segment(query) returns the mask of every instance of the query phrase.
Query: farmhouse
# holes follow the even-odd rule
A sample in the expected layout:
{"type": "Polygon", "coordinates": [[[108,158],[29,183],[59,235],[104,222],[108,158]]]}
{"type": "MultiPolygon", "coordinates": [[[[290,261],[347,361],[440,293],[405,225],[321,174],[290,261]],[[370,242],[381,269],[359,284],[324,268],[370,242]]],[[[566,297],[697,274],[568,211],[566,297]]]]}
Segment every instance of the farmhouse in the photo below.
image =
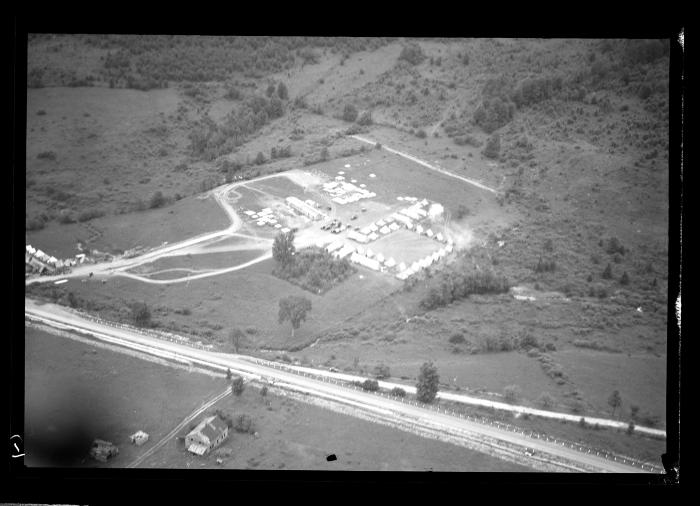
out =
{"type": "Polygon", "coordinates": [[[205,419],[186,436],[185,443],[187,450],[198,455],[203,455],[208,453],[213,449],[221,444],[229,436],[229,429],[226,423],[218,416],[214,415],[205,419]]]}
{"type": "Polygon", "coordinates": [[[305,202],[295,197],[291,196],[286,198],[286,201],[289,207],[313,220],[320,220],[325,216],[319,211],[305,202]]]}

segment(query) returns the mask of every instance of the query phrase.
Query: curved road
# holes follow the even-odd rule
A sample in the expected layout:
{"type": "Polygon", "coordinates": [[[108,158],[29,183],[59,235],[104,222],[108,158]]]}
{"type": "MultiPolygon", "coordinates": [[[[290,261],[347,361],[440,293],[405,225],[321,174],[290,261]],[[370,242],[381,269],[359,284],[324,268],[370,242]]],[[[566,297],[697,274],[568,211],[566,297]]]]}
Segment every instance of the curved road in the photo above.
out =
{"type": "Polygon", "coordinates": [[[80,318],[78,315],[60,307],[50,304],[40,306],[30,299],[25,299],[25,313],[26,317],[57,328],[86,333],[103,341],[165,358],[183,360],[221,370],[230,369],[250,378],[284,384],[293,389],[314,396],[348,404],[383,417],[393,419],[398,424],[410,424],[424,429],[437,431],[451,438],[498,448],[503,453],[511,452],[522,457],[528,449],[534,450],[533,465],[544,461],[562,471],[635,472],[646,472],[621,462],[610,461],[592,454],[588,454],[551,442],[536,440],[492,426],[488,426],[373,394],[299,375],[246,360],[236,355],[219,353],[197,349],[144,335],[128,329],[115,328],[80,318]]]}

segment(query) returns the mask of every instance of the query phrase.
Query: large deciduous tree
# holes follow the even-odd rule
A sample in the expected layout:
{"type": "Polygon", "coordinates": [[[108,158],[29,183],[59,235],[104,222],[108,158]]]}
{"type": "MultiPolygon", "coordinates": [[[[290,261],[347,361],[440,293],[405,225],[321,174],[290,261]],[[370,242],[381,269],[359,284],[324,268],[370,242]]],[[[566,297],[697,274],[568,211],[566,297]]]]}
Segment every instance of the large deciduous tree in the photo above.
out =
{"type": "Polygon", "coordinates": [[[308,312],[312,309],[312,305],[311,301],[303,297],[293,296],[283,298],[279,302],[279,312],[278,316],[280,325],[286,321],[290,321],[292,328],[291,338],[293,338],[295,330],[299,328],[301,324],[306,318],[308,312]]]}

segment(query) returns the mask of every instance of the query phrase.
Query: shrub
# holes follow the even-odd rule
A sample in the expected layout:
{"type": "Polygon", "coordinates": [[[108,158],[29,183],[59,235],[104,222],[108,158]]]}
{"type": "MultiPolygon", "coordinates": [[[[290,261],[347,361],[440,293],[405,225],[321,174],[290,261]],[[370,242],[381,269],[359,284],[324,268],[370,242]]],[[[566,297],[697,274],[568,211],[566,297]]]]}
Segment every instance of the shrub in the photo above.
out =
{"type": "Polygon", "coordinates": [[[427,134],[424,129],[418,129],[415,135],[419,138],[423,139],[427,137],[427,134]]]}
{"type": "Polygon", "coordinates": [[[616,237],[612,238],[608,239],[605,248],[606,253],[613,255],[618,254],[624,255],[628,251],[620,242],[616,237]]]}
{"type": "Polygon", "coordinates": [[[237,396],[241,395],[245,389],[245,383],[242,377],[241,376],[237,376],[237,377],[233,379],[231,384],[232,388],[232,392],[237,396]]]}
{"type": "Polygon", "coordinates": [[[486,145],[482,153],[486,158],[493,159],[498,159],[500,152],[500,136],[496,133],[488,138],[486,145]]]}
{"type": "Polygon", "coordinates": [[[521,393],[521,388],[517,385],[509,385],[504,388],[504,396],[505,400],[509,402],[513,402],[517,401],[520,397],[521,393]]]}
{"type": "Polygon", "coordinates": [[[263,153],[262,152],[258,152],[253,162],[256,165],[261,165],[265,163],[267,161],[263,153]]]}
{"type": "Polygon", "coordinates": [[[449,342],[453,344],[461,344],[466,342],[465,337],[460,333],[455,333],[449,338],[449,342]]]}
{"type": "Polygon", "coordinates": [[[538,398],[538,402],[543,408],[548,409],[553,407],[555,403],[555,399],[554,398],[551,394],[547,392],[543,392],[538,398]]]}
{"type": "Polygon", "coordinates": [[[261,389],[260,393],[262,397],[266,397],[268,392],[268,388],[265,384],[261,389]]]}
{"type": "Polygon", "coordinates": [[[607,280],[611,279],[613,275],[612,272],[612,267],[610,263],[608,263],[605,269],[602,273],[601,275],[603,279],[607,279],[607,280]]]}
{"type": "Polygon", "coordinates": [[[391,390],[391,394],[398,397],[405,397],[406,395],[406,391],[403,389],[399,387],[395,387],[391,390]]]}
{"type": "Polygon", "coordinates": [[[624,286],[624,285],[628,285],[630,283],[630,279],[629,276],[625,270],[622,275],[620,279],[620,284],[624,286]]]}
{"type": "Polygon", "coordinates": [[[145,302],[136,302],[131,305],[131,316],[134,324],[140,327],[146,327],[150,326],[151,322],[151,313],[148,307],[145,302]]]}
{"type": "Polygon", "coordinates": [[[470,274],[465,274],[461,272],[456,272],[449,274],[444,274],[436,286],[431,287],[426,295],[420,300],[420,305],[423,309],[430,310],[449,304],[454,301],[465,298],[472,294],[480,294],[503,293],[507,292],[510,287],[509,281],[503,276],[498,276],[491,271],[478,271],[470,274]]]}
{"type": "Polygon", "coordinates": [[[377,380],[375,379],[366,379],[361,385],[363,390],[370,391],[374,392],[379,390],[379,385],[377,380]]]}
{"type": "Polygon", "coordinates": [[[368,126],[372,124],[373,122],[372,118],[371,113],[370,111],[363,111],[363,113],[358,117],[357,122],[359,125],[364,126],[368,126]]]}
{"type": "Polygon", "coordinates": [[[90,210],[86,210],[82,212],[78,215],[78,222],[85,222],[97,218],[104,216],[105,212],[100,210],[94,209],[90,210]]]}
{"type": "Polygon", "coordinates": [[[413,65],[417,65],[423,62],[426,57],[421,48],[418,44],[414,43],[410,43],[405,45],[400,53],[399,60],[404,60],[413,65]]]}
{"type": "Polygon", "coordinates": [[[277,92],[278,97],[282,100],[287,100],[288,98],[288,91],[286,85],[282,82],[278,83],[277,92]]]}
{"type": "Polygon", "coordinates": [[[46,151],[38,153],[37,158],[40,159],[53,160],[51,161],[56,160],[56,153],[52,151],[46,151]]]}
{"type": "Polygon", "coordinates": [[[26,221],[26,229],[30,231],[35,231],[43,229],[45,226],[45,221],[40,218],[31,218],[26,221]]]}
{"type": "Polygon", "coordinates": [[[255,432],[252,419],[249,415],[245,414],[241,414],[235,417],[233,428],[236,432],[243,433],[251,433],[255,432]]]}
{"type": "Polygon", "coordinates": [[[390,377],[390,369],[387,365],[383,364],[380,364],[375,367],[374,373],[376,378],[379,379],[385,379],[390,377]]]}
{"type": "Polygon", "coordinates": [[[475,111],[473,117],[474,124],[480,127],[485,132],[489,134],[504,126],[512,120],[516,106],[511,102],[497,97],[494,99],[485,99],[479,107],[475,111]]]}
{"type": "Polygon", "coordinates": [[[358,117],[358,112],[355,106],[351,104],[346,104],[344,108],[342,117],[344,121],[351,122],[355,122],[358,117]]]}
{"type": "Polygon", "coordinates": [[[159,208],[164,206],[166,202],[166,199],[161,191],[156,191],[152,196],[150,200],[149,207],[151,209],[159,208]]]}

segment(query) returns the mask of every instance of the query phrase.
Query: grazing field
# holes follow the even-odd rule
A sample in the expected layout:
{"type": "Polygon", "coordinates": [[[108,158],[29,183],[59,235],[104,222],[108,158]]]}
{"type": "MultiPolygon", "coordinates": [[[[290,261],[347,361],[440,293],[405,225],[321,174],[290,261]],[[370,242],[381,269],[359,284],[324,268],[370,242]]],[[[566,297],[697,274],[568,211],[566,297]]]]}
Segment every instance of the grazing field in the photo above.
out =
{"type": "MultiPolygon", "coordinates": [[[[71,465],[124,468],[164,436],[186,416],[226,387],[225,379],[157,364],[27,327],[25,331],[26,353],[25,463],[30,467],[58,464],[40,457],[38,446],[45,437],[59,443],[75,434],[81,434],[75,441],[85,448],[71,465]],[[80,457],[86,455],[94,437],[111,441],[119,447],[119,455],[105,464],[80,457]],[[131,444],[127,436],[141,429],[151,436],[142,448],[131,444]]],[[[252,417],[257,436],[234,433],[221,448],[232,450],[232,457],[225,459],[224,468],[236,469],[391,470],[418,471],[529,471],[529,469],[457,446],[414,435],[272,394],[262,397],[259,390],[249,385],[240,397],[227,396],[209,410],[219,409],[234,416],[245,413],[252,417]],[[325,457],[334,453],[338,460],[329,463],[325,457]]],[[[197,457],[187,452],[181,442],[174,438],[140,465],[146,468],[180,467],[185,468],[218,467],[215,456],[197,457]]]]}
{"type": "Polygon", "coordinates": [[[267,252],[260,250],[238,250],[222,253],[214,253],[190,255],[178,256],[169,256],[160,258],[153,262],[138,267],[134,270],[139,274],[155,274],[161,270],[174,269],[194,269],[198,270],[221,269],[235,266],[249,261],[260,256],[267,252]]]}
{"type": "MultiPolygon", "coordinates": [[[[72,291],[81,299],[89,302],[92,310],[107,318],[123,320],[126,306],[135,301],[145,301],[153,311],[153,320],[159,325],[178,331],[202,336],[215,342],[227,343],[226,335],[230,328],[239,327],[248,331],[249,345],[254,348],[263,347],[289,348],[306,344],[326,328],[340,323],[373,304],[399,286],[399,281],[379,273],[369,272],[355,274],[322,296],[314,295],[272,275],[274,261],[266,260],[242,270],[190,282],[171,285],[153,285],[121,277],[110,278],[106,283],[71,280],[57,288],[63,291],[72,291]],[[290,295],[303,296],[311,300],[313,308],[300,328],[291,339],[291,326],[278,324],[279,299],[290,295]],[[192,311],[189,315],[180,314],[183,307],[192,311]]],[[[173,277],[182,277],[180,272],[173,277]]]]}
{"type": "Polygon", "coordinates": [[[262,397],[259,389],[248,386],[240,397],[228,396],[212,406],[211,411],[218,409],[233,416],[244,414],[251,416],[256,435],[233,432],[227,441],[221,445],[220,452],[231,452],[229,457],[222,456],[223,463],[217,464],[217,453],[204,457],[197,457],[185,451],[184,444],[175,440],[144,461],[141,468],[222,468],[226,469],[383,471],[506,472],[534,472],[530,469],[454,445],[418,436],[364,420],[350,417],[333,411],[270,393],[262,397]],[[328,462],[326,458],[333,453],[338,460],[328,462]]]}
{"type": "Polygon", "coordinates": [[[51,441],[60,446],[74,435],[76,446],[84,445],[84,456],[95,438],[111,441],[119,447],[120,454],[113,460],[105,464],[80,458],[70,464],[104,467],[125,467],[143,450],[131,444],[128,436],[139,430],[149,433],[151,442],[159,440],[192,411],[226,387],[225,380],[157,364],[50,334],[32,327],[25,327],[25,438],[26,462],[28,466],[57,465],[41,457],[41,441],[51,441]]]}
{"type": "Polygon", "coordinates": [[[226,215],[219,205],[212,199],[186,198],[167,207],[120,215],[110,215],[83,223],[65,224],[49,223],[44,229],[37,231],[26,231],[27,243],[57,257],[64,258],[80,253],[77,244],[81,243],[85,249],[97,249],[104,252],[119,253],[138,246],[145,247],[154,247],[166,242],[175,242],[208,232],[225,229],[230,223],[226,215]]]}

